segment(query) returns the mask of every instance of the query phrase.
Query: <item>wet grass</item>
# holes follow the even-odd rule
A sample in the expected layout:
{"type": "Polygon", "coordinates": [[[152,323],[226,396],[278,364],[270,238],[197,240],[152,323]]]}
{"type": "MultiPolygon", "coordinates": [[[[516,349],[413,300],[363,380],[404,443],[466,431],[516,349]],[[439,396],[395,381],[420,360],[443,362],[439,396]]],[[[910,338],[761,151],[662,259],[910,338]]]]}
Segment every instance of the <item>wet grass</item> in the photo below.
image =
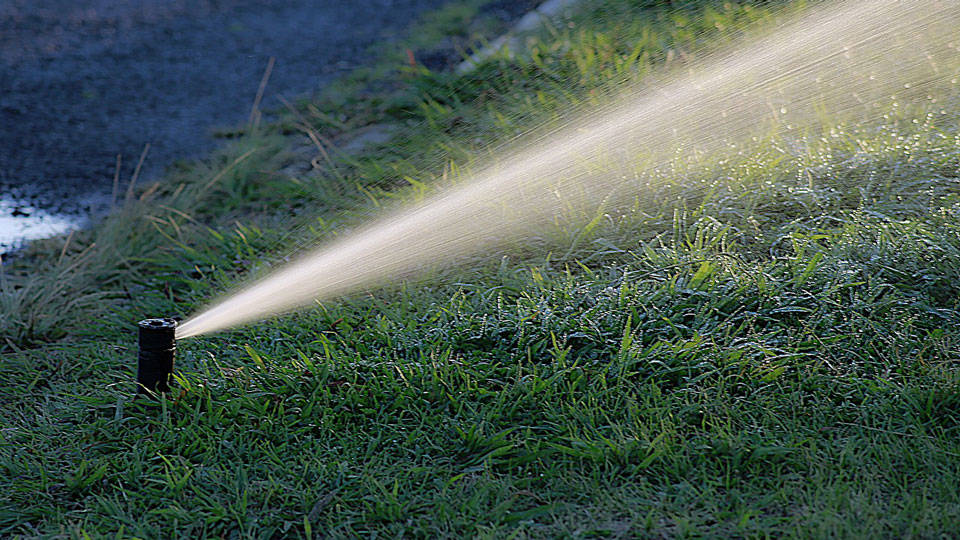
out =
{"type": "MultiPolygon", "coordinates": [[[[310,239],[341,235],[376,208],[417,197],[532,121],[546,121],[605,92],[611,79],[638,78],[710,40],[711,29],[771,17],[769,7],[691,2],[667,11],[611,0],[598,12],[556,27],[533,43],[532,58],[498,58],[462,78],[408,66],[369,95],[301,104],[283,125],[312,132],[332,156],[309,173],[288,172],[301,158],[267,128],[204,164],[192,164],[102,226],[71,239],[37,244],[4,270],[0,378],[0,536],[272,537],[352,536],[611,537],[924,537],[949,536],[960,527],[960,370],[960,305],[960,134],[950,104],[891,104],[882,124],[862,127],[826,117],[819,133],[789,133],[742,148],[737,155],[677,161],[636,204],[573,218],[503,251],[423,278],[234,331],[180,343],[177,390],[156,406],[132,401],[136,319],[154,315],[186,315],[237,283],[267,270],[310,239]],[[364,123],[413,123],[394,141],[357,157],[340,156],[323,144],[364,123]]],[[[369,72],[348,83],[355,88],[378,81],[369,72]]]]}

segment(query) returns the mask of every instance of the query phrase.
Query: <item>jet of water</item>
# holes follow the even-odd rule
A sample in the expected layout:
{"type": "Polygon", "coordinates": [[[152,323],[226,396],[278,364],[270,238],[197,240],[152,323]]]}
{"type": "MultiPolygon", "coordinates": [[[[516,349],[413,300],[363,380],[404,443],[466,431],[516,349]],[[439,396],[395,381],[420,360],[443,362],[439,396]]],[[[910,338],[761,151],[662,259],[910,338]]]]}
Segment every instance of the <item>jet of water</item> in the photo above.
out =
{"type": "Polygon", "coordinates": [[[643,171],[670,161],[679,147],[699,152],[717,152],[762,130],[766,133],[789,126],[813,127],[823,115],[853,115],[861,121],[879,114],[881,101],[923,99],[936,92],[954,91],[960,58],[960,3],[953,0],[849,0],[823,3],[818,9],[732,53],[704,57],[685,74],[651,88],[627,90],[613,104],[585,114],[549,135],[534,138],[448,189],[419,204],[393,213],[317,250],[213,304],[178,327],[178,339],[225,329],[288,311],[317,300],[325,300],[412,275],[436,264],[486,250],[550,224],[559,213],[608,201],[627,200],[643,195],[643,171]]]}

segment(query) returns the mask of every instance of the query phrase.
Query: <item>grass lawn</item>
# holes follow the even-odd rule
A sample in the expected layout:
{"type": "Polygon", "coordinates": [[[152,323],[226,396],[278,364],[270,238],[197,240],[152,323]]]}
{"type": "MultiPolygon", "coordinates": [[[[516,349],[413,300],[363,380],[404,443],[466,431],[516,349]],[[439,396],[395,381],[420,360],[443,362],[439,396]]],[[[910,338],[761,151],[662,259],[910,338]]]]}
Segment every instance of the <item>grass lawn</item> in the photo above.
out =
{"type": "MultiPolygon", "coordinates": [[[[532,127],[564,118],[565,111],[601,102],[614,83],[643,79],[698,51],[726,45],[737,38],[732,29],[773,22],[783,14],[775,2],[603,0],[527,39],[528,54],[500,55],[462,76],[410,63],[404,46],[387,51],[378,66],[359,71],[327,91],[326,98],[290,104],[273,122],[250,128],[212,157],[176,166],[94,229],[36,243],[0,268],[0,537],[950,537],[960,529],[960,127],[956,96],[936,102],[886,104],[882,121],[866,126],[826,117],[819,135],[766,137],[729,159],[677,164],[674,172],[634,204],[605,211],[589,223],[563,222],[491,254],[300,312],[214,335],[180,341],[175,390],[157,404],[133,399],[137,321],[152,315],[185,317],[313,244],[342,236],[383,208],[417,199],[532,127]],[[392,125],[394,138],[357,154],[338,153],[330,143],[344,140],[363,126],[392,125]]],[[[475,39],[464,23],[493,4],[459,3],[425,20],[409,47],[414,59],[439,57],[475,39]]]]}

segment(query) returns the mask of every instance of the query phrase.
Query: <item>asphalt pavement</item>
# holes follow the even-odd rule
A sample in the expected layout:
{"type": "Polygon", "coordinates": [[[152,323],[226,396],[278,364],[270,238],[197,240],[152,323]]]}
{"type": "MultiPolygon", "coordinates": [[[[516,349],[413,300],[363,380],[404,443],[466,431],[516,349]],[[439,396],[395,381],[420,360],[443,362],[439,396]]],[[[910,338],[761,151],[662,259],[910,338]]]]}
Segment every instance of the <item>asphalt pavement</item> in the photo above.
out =
{"type": "Polygon", "coordinates": [[[117,155],[123,155],[122,178],[129,178],[146,143],[151,144],[141,177],[153,178],[175,159],[195,157],[215,146],[210,128],[241,125],[246,119],[269,58],[276,58],[263,103],[266,108],[276,104],[276,95],[300,95],[318,90],[329,80],[369,60],[372,46],[399,34],[425,10],[439,8],[444,0],[4,0],[0,2],[0,253],[23,239],[45,236],[80,223],[110,195],[117,155]]]}

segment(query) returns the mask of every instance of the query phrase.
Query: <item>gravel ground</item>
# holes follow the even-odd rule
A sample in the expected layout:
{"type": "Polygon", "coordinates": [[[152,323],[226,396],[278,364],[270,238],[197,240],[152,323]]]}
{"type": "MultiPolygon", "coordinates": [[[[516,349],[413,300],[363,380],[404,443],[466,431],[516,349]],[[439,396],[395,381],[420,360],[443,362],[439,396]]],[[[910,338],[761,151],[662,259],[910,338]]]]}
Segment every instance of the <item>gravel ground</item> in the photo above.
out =
{"type": "Polygon", "coordinates": [[[123,155],[122,177],[129,178],[145,143],[152,144],[143,173],[148,178],[157,174],[173,160],[197,155],[213,146],[210,127],[236,125],[245,121],[269,57],[277,57],[263,106],[274,104],[276,92],[286,95],[310,93],[332,77],[366,61],[371,45],[398,33],[421,12],[442,5],[446,0],[23,0],[1,0],[0,11],[0,252],[24,238],[44,236],[80,219],[103,201],[111,189],[117,153],[123,155]]]}

